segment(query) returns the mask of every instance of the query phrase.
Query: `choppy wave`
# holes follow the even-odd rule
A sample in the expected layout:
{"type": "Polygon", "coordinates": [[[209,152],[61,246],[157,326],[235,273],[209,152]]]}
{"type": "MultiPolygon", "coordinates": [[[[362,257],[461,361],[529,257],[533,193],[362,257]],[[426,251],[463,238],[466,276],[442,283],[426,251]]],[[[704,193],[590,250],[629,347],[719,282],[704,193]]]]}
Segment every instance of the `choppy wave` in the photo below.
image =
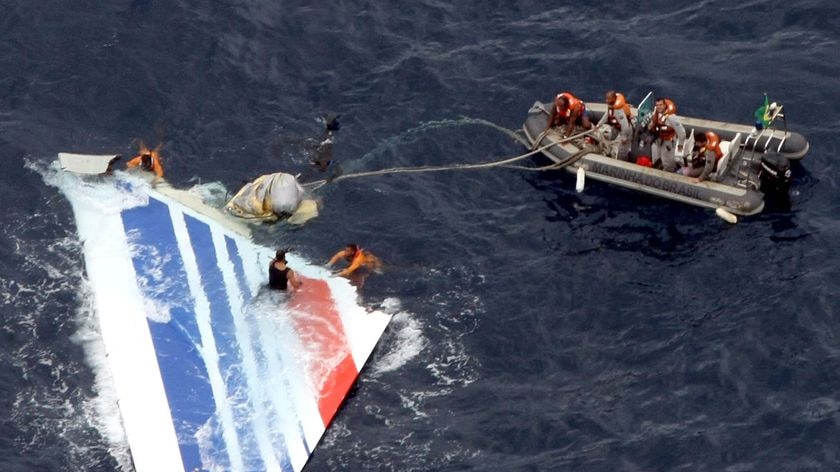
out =
{"type": "Polygon", "coordinates": [[[517,129],[531,103],[568,89],[586,100],[598,100],[608,88],[623,90],[633,103],[649,91],[675,98],[683,114],[748,123],[764,92],[786,106],[787,124],[811,139],[811,153],[795,170],[790,210],[772,210],[730,228],[706,212],[594,183],[578,195],[567,177],[504,171],[361,179],[324,186],[322,215],[299,229],[273,227],[256,230],[266,245],[289,245],[309,260],[325,260],[345,242],[356,241],[385,260],[385,272],[370,277],[361,296],[366,304],[399,298],[395,322],[309,466],[309,470],[837,470],[838,323],[833,304],[837,296],[838,209],[835,155],[837,150],[838,5],[822,1],[671,4],[655,1],[624,8],[603,1],[572,6],[415,3],[365,5],[331,1],[317,6],[266,2],[163,5],[146,1],[73,9],[12,0],[0,18],[0,38],[9,45],[0,58],[0,156],[7,158],[0,195],[6,204],[0,248],[0,300],[4,301],[3,399],[12,409],[2,427],[0,454],[13,470],[130,470],[126,453],[107,411],[110,402],[85,356],[95,342],[83,292],[82,262],[68,205],[52,188],[43,188],[41,174],[18,166],[25,156],[37,163],[61,150],[131,153],[136,137],[155,142],[155,123],[164,124],[167,177],[183,188],[194,182],[222,182],[228,189],[267,171],[303,172],[309,167],[305,139],[321,131],[324,110],[344,114],[334,150],[337,161],[347,170],[470,161],[518,153],[519,147],[494,130],[462,125],[465,115],[517,129]]]}

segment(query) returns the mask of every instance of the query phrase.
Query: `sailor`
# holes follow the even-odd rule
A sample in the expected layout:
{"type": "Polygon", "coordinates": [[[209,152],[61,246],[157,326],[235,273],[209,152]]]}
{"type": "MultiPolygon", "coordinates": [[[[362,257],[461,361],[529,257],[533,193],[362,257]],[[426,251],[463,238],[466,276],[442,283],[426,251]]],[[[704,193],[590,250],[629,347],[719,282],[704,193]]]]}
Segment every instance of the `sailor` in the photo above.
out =
{"type": "Polygon", "coordinates": [[[631,123],[631,109],[623,94],[610,90],[605,93],[605,100],[608,107],[606,113],[604,113],[596,125],[596,128],[600,128],[604,124],[609,124],[614,131],[613,136],[618,136],[610,139],[614,139],[617,145],[617,159],[625,161],[629,159],[632,135],[633,131],[631,123]]]}
{"type": "Polygon", "coordinates": [[[698,183],[707,179],[714,170],[716,163],[722,156],[722,152],[719,147],[719,138],[712,130],[705,133],[699,133],[694,138],[694,148],[690,154],[688,165],[679,170],[684,175],[694,177],[693,182],[698,183]]]}
{"type": "Polygon", "coordinates": [[[294,271],[287,266],[287,262],[285,256],[286,250],[277,250],[274,258],[270,263],[268,271],[269,279],[269,288],[276,290],[286,291],[290,285],[293,290],[298,288],[303,284],[297,278],[294,271]]]}
{"type": "Polygon", "coordinates": [[[363,284],[365,279],[370,272],[375,271],[381,268],[382,264],[379,258],[368,251],[360,248],[357,244],[349,243],[343,249],[339,251],[328,261],[327,266],[331,266],[343,259],[348,264],[347,267],[336,272],[336,275],[350,278],[352,283],[360,288],[363,284]]]}
{"type": "Polygon", "coordinates": [[[569,92],[564,92],[559,94],[555,98],[554,105],[546,129],[546,131],[553,127],[558,127],[565,126],[564,135],[571,136],[575,126],[580,126],[587,130],[592,128],[592,124],[589,118],[584,102],[577,98],[569,92]]]}
{"type": "Polygon", "coordinates": [[[649,128],[655,135],[655,139],[651,146],[651,152],[654,163],[661,160],[664,171],[675,172],[677,168],[675,157],[675,144],[676,152],[681,152],[686,137],[684,128],[676,115],[676,106],[674,102],[667,98],[656,100],[649,128]]]}
{"type": "Polygon", "coordinates": [[[140,141],[140,153],[126,163],[127,168],[131,168],[140,167],[145,170],[154,173],[156,177],[156,180],[163,177],[164,173],[159,151],[160,147],[159,146],[153,150],[150,150],[140,141]]]}

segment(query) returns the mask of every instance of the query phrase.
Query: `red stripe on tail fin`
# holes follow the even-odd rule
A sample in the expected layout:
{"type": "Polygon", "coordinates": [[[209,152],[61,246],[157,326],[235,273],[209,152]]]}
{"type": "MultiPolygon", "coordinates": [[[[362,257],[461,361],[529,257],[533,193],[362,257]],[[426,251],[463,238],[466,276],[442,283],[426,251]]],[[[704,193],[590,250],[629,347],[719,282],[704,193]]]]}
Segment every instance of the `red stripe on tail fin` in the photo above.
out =
{"type": "Polygon", "coordinates": [[[311,381],[319,394],[318,407],[325,427],[329,424],[358,375],[358,370],[353,360],[343,324],[328,284],[323,280],[298,277],[304,284],[291,295],[289,303],[296,329],[306,352],[305,365],[311,381]]]}

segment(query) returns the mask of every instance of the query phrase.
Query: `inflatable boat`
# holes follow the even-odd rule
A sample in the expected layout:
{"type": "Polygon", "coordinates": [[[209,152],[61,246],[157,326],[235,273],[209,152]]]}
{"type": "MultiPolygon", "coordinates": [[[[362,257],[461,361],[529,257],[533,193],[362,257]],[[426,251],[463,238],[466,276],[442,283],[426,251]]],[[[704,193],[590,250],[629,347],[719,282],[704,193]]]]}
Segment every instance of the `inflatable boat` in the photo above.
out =
{"type": "Polygon", "coordinates": [[[607,110],[607,105],[602,103],[585,104],[594,128],[585,133],[579,127],[571,137],[561,136],[561,129],[553,128],[545,132],[553,104],[537,102],[530,108],[523,127],[527,145],[538,150],[556,165],[578,175],[580,189],[585,177],[681,202],[714,209],[721,215],[752,215],[763,211],[766,193],[786,192],[790,175],[790,161],[802,159],[808,152],[809,144],[803,135],[787,130],[782,105],[770,105],[769,126],[750,126],[689,117],[679,117],[687,136],[684,154],[676,156],[678,161],[686,159],[692,148],[694,135],[711,131],[720,138],[719,146],[722,154],[709,178],[700,182],[678,173],[668,172],[654,166],[639,165],[637,159],[650,156],[650,137],[644,135],[653,109],[653,95],[648,94],[638,107],[632,109],[633,139],[629,159],[618,159],[608,140],[602,138],[604,129],[595,129],[594,125],[607,110]],[[781,129],[774,124],[780,121],[785,123],[781,129]]]}
{"type": "Polygon", "coordinates": [[[275,251],[252,242],[248,224],[204,203],[189,191],[174,189],[164,181],[152,186],[143,175],[109,170],[117,156],[96,156],[60,153],[53,182],[70,201],[83,249],[90,304],[96,315],[106,353],[107,377],[112,377],[120,418],[135,469],[139,472],[224,470],[235,471],[301,471],[387,326],[391,315],[359,306],[354,288],[344,279],[291,253],[287,259],[304,285],[290,294],[267,290],[267,268],[275,251]]]}

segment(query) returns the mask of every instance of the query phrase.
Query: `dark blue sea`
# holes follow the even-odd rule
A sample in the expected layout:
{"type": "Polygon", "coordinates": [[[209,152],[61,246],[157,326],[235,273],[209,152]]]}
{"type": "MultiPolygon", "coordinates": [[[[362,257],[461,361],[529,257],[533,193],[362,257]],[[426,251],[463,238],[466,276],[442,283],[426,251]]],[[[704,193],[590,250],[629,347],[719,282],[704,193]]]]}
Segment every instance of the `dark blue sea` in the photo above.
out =
{"type": "Polygon", "coordinates": [[[568,89],[589,102],[615,87],[636,104],[649,91],[674,98],[682,115],[751,124],[765,94],[785,106],[787,125],[810,139],[810,155],[794,166],[789,202],[729,226],[710,211],[591,182],[578,194],[571,174],[495,169],[376,176],[335,182],[317,190],[322,214],[302,227],[260,226],[256,239],[266,246],[287,246],[311,261],[325,261],[346,242],[356,242],[383,258],[385,269],[365,282],[363,304],[399,299],[399,312],[305,470],[319,471],[840,471],[840,165],[840,112],[840,7],[836,2],[803,0],[591,2],[481,1],[451,2],[114,0],[109,2],[0,0],[0,226],[0,471],[133,471],[114,403],[100,369],[104,362],[70,204],[42,175],[60,151],[133,155],[140,140],[152,147],[162,142],[167,178],[177,188],[219,182],[232,192],[259,175],[283,170],[317,180],[309,165],[327,113],[341,113],[332,156],[346,173],[395,167],[480,162],[523,154],[523,147],[497,128],[519,130],[532,103],[568,89]]]}

